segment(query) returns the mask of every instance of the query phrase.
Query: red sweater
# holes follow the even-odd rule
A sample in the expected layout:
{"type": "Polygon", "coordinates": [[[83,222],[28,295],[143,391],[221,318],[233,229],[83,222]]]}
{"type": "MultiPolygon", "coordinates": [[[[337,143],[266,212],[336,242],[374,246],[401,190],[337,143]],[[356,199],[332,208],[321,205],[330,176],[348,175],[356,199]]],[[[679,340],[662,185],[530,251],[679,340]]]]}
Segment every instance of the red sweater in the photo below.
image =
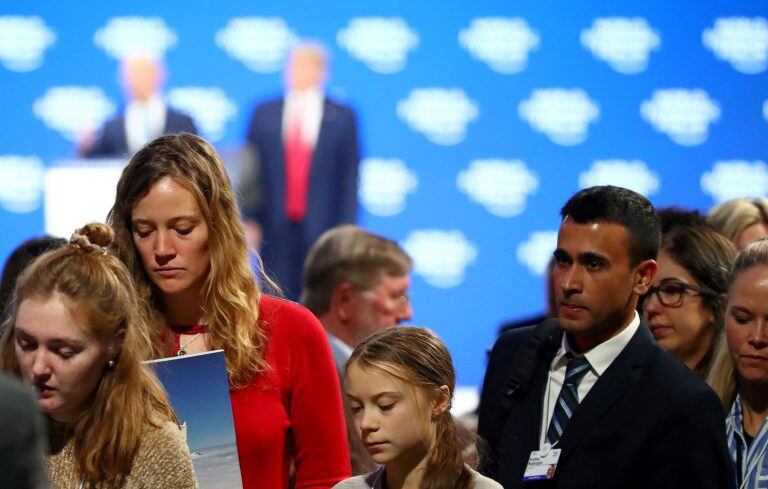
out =
{"type": "Polygon", "coordinates": [[[351,475],[347,438],[338,377],[327,337],[319,321],[306,309],[294,303],[261,295],[259,319],[268,336],[266,358],[271,370],[256,377],[247,388],[230,391],[241,470],[244,488],[281,489],[288,487],[290,462],[294,459],[296,474],[295,489],[329,488],[351,475]]]}

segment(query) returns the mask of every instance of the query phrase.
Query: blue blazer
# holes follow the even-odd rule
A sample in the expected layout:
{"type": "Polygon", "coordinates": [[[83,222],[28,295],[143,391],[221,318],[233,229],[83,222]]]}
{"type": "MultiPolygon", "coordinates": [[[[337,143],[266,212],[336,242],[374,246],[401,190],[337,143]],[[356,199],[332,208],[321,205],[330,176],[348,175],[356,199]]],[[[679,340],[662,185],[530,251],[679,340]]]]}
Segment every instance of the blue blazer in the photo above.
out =
{"type": "MultiPolygon", "coordinates": [[[[129,158],[125,126],[125,115],[122,111],[118,116],[106,122],[92,147],[83,152],[82,156],[89,158],[129,158]]],[[[187,132],[197,134],[197,130],[192,118],[167,106],[166,119],[163,134],[171,134],[183,132],[187,132]]]]}
{"type": "Polygon", "coordinates": [[[493,348],[486,375],[480,403],[478,433],[488,444],[489,455],[481,471],[502,483],[505,488],[664,489],[691,487],[706,489],[723,489],[729,487],[730,471],[725,435],[724,410],[715,393],[691,371],[660,348],[654,341],[645,323],[641,320],[641,325],[626,347],[597,381],[574,413],[559,443],[562,450],[553,480],[522,482],[523,474],[531,451],[538,450],[544,396],[550,364],[560,345],[563,332],[560,328],[546,340],[529,388],[513,396],[508,414],[504,414],[500,406],[515,353],[529,338],[535,327],[513,330],[501,336],[493,348]]]}

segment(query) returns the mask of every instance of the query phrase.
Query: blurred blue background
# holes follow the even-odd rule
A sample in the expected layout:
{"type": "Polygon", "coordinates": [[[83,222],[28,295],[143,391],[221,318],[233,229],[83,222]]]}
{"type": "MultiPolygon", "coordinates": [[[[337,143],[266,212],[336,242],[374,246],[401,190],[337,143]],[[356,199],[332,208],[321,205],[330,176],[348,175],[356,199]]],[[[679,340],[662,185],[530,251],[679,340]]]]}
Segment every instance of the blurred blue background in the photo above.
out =
{"type": "Polygon", "coordinates": [[[196,2],[135,0],[129,3],[57,1],[3,3],[0,15],[0,260],[25,238],[62,227],[46,218],[45,206],[66,214],[68,207],[94,207],[89,200],[108,200],[113,191],[84,171],[66,181],[49,170],[83,163],[59,161],[74,157],[77,135],[96,128],[123,103],[117,72],[119,56],[136,47],[163,56],[168,68],[167,101],[195,118],[199,128],[222,151],[236,180],[237,158],[253,104],[281,92],[283,59],[291,44],[301,37],[324,41],[332,55],[328,94],[353,106],[359,114],[363,155],[360,224],[401,242],[417,260],[413,281],[414,323],[435,329],[447,342],[456,361],[459,385],[476,388],[482,380],[486,353],[502,321],[544,312],[544,289],[541,274],[554,246],[559,207],[580,187],[608,183],[630,187],[648,196],[658,206],[676,204],[704,210],[725,198],[768,194],[768,82],[768,9],[765,2],[744,1],[612,2],[521,1],[425,2],[245,2],[196,2]]]}

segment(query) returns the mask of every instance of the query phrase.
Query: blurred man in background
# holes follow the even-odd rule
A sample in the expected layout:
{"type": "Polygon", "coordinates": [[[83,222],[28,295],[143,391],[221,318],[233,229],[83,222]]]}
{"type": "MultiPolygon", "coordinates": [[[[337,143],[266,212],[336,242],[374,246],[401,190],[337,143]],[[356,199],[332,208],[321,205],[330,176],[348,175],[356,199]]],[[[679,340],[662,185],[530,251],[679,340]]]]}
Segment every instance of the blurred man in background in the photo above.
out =
{"type": "Polygon", "coordinates": [[[337,366],[342,369],[354,348],[371,334],[379,330],[411,319],[413,314],[408,292],[413,261],[397,243],[353,225],[342,225],[325,232],[310,250],[306,261],[301,302],[319,318],[329,337],[337,366]]]}
{"type": "Polygon", "coordinates": [[[106,122],[98,135],[85,136],[79,145],[79,154],[84,157],[93,158],[128,158],[149,141],[161,135],[183,132],[197,133],[196,126],[190,117],[167,106],[162,98],[162,89],[165,79],[165,69],[158,60],[144,56],[132,56],[124,59],[120,66],[120,74],[125,95],[128,102],[124,109],[114,118],[106,122]]]}
{"type": "Polygon", "coordinates": [[[328,73],[325,49],[316,44],[302,43],[292,51],[285,70],[285,93],[282,97],[265,102],[255,107],[246,139],[255,150],[260,167],[260,182],[241,181],[241,190],[250,185],[261,185],[259,204],[243,209],[247,233],[252,246],[261,248],[261,256],[266,269],[277,281],[288,298],[296,299],[301,289],[301,277],[304,260],[310,247],[324,231],[340,224],[357,222],[357,208],[358,170],[360,155],[355,114],[350,108],[327,98],[323,90],[328,73]]]}

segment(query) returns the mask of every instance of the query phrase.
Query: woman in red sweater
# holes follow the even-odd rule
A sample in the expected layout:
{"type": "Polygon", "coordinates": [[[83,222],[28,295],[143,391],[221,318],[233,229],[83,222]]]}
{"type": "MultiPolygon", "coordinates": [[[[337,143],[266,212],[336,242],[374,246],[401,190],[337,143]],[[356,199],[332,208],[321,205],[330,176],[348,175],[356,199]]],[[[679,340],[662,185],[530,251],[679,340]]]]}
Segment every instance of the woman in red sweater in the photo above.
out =
{"type": "Polygon", "coordinates": [[[245,488],[287,489],[292,465],[295,469],[295,489],[327,488],[351,474],[339,384],[327,338],[318,320],[302,306],[261,294],[251,268],[236,201],[224,167],[215,150],[201,138],[190,134],[163,136],[147,144],[130,160],[118,183],[115,203],[109,214],[109,222],[117,234],[116,251],[132,273],[151,324],[155,324],[153,358],[223,349],[226,357],[241,472],[245,488]]]}

